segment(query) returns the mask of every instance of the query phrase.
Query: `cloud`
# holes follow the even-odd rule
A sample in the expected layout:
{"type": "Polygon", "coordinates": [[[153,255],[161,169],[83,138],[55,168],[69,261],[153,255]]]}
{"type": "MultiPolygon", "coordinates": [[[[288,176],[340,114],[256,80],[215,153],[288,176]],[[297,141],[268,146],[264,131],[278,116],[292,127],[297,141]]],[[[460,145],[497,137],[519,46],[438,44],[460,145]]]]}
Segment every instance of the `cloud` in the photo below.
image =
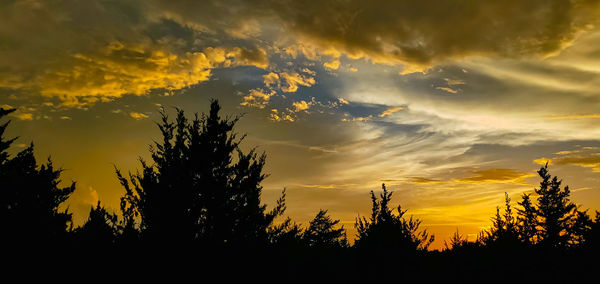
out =
{"type": "Polygon", "coordinates": [[[516,171],[512,169],[500,168],[494,168],[496,169],[478,170],[471,170],[470,173],[475,174],[475,176],[464,178],[458,178],[453,180],[459,182],[472,183],[503,183],[507,182],[516,183],[523,183],[523,179],[527,177],[534,176],[533,174],[520,172],[516,171]]]}
{"type": "Polygon", "coordinates": [[[346,105],[350,103],[346,100],[347,99],[342,98],[338,98],[338,100],[341,104],[345,104],[346,105]]]}
{"type": "Polygon", "coordinates": [[[382,118],[390,115],[396,112],[403,110],[403,107],[398,106],[396,107],[392,107],[387,109],[378,116],[381,117],[383,117],[382,118]]]}
{"type": "Polygon", "coordinates": [[[270,87],[278,87],[280,83],[280,78],[278,74],[273,72],[271,72],[263,76],[265,86],[270,87]]]}
{"type": "Polygon", "coordinates": [[[311,102],[306,103],[308,102],[301,100],[303,101],[293,102],[294,112],[304,111],[308,110],[311,104],[311,102]]]}
{"type": "Polygon", "coordinates": [[[332,189],[337,187],[336,186],[332,184],[329,185],[301,185],[302,187],[309,188],[328,189],[332,189]]]}
{"type": "Polygon", "coordinates": [[[148,118],[149,116],[143,113],[135,112],[130,112],[129,116],[137,120],[148,118]]]}
{"type": "Polygon", "coordinates": [[[275,95],[275,91],[271,90],[270,92],[265,92],[264,90],[260,89],[253,89],[249,91],[248,95],[244,96],[243,100],[240,104],[240,105],[245,106],[263,108],[269,103],[270,98],[274,95],[275,95]]]}
{"type": "Polygon", "coordinates": [[[17,113],[19,114],[15,114],[14,116],[21,120],[30,121],[34,119],[34,117],[32,113],[17,113]]]}
{"type": "Polygon", "coordinates": [[[295,118],[291,115],[289,113],[281,112],[276,109],[272,109],[270,114],[269,117],[271,120],[276,121],[285,121],[294,122],[295,120],[295,118]]]}
{"type": "Polygon", "coordinates": [[[283,72],[278,75],[284,83],[281,89],[283,92],[292,93],[296,92],[300,86],[304,86],[309,87],[316,83],[314,77],[309,76],[300,74],[292,71],[293,72],[283,72]]]}
{"type": "Polygon", "coordinates": [[[593,172],[600,172],[600,148],[596,147],[581,147],[574,150],[566,151],[562,151],[555,153],[555,157],[551,158],[542,158],[534,160],[535,163],[544,165],[546,161],[550,165],[576,165],[576,166],[592,168],[593,172]]]}
{"type": "Polygon", "coordinates": [[[544,1],[537,0],[519,1],[483,1],[473,0],[456,2],[451,0],[403,1],[389,1],[379,0],[367,2],[354,0],[340,2],[322,1],[283,1],[272,7],[273,11],[285,25],[287,29],[294,31],[304,38],[304,42],[312,42],[325,47],[332,47],[354,56],[367,55],[375,61],[388,62],[402,62],[420,66],[427,65],[450,58],[457,58],[470,55],[529,56],[545,56],[563,49],[583,31],[590,29],[591,25],[597,23],[599,2],[595,1],[564,1],[560,0],[544,1]]]}
{"type": "Polygon", "coordinates": [[[421,184],[429,184],[440,183],[443,181],[438,180],[421,177],[411,177],[410,179],[410,183],[421,184]]]}
{"type": "Polygon", "coordinates": [[[596,119],[600,118],[600,114],[596,113],[592,113],[594,114],[577,114],[557,115],[550,115],[547,117],[554,119],[565,119],[569,120],[570,119],[576,120],[577,119],[596,119]]]}
{"type": "Polygon", "coordinates": [[[466,83],[462,80],[458,80],[446,78],[443,79],[446,81],[449,86],[459,85],[463,85],[466,83]]]}
{"type": "Polygon", "coordinates": [[[436,87],[436,89],[442,90],[449,93],[456,94],[458,91],[448,87],[436,87]]]}
{"type": "Polygon", "coordinates": [[[325,68],[333,70],[337,70],[340,66],[340,62],[339,60],[335,60],[330,62],[325,62],[323,65],[325,68]]]}
{"type": "Polygon", "coordinates": [[[177,17],[156,9],[152,1],[129,0],[116,2],[110,1],[90,0],[86,5],[72,0],[61,1],[14,1],[4,4],[0,14],[0,36],[3,40],[0,58],[0,87],[60,99],[63,106],[84,107],[99,101],[108,101],[126,94],[143,95],[154,89],[179,90],[209,80],[211,69],[221,67],[252,66],[265,69],[269,63],[266,49],[250,43],[240,46],[231,43],[211,42],[195,42],[197,35],[192,28],[178,25],[168,18],[177,17]]]}

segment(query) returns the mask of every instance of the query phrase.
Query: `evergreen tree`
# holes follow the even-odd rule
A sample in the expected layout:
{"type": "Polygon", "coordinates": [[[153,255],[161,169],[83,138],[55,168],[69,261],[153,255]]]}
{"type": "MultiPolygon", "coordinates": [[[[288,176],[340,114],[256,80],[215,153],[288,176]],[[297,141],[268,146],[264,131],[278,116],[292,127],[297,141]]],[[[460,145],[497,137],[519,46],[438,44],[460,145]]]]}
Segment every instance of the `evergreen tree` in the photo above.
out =
{"type": "Polygon", "coordinates": [[[474,245],[474,243],[468,241],[468,237],[461,235],[457,229],[450,239],[449,242],[444,241],[445,251],[455,251],[463,249],[472,245],[474,245]]]}
{"type": "MultiPolygon", "coordinates": [[[[62,169],[55,169],[50,159],[46,163],[39,166],[34,156],[34,149],[32,144],[11,158],[7,150],[16,138],[6,140],[3,136],[10,121],[0,125],[0,223],[3,227],[4,237],[9,239],[8,245],[23,244],[27,243],[27,246],[41,246],[54,244],[65,241],[67,237],[67,231],[71,222],[71,214],[66,211],[60,211],[59,206],[65,201],[75,189],[75,182],[66,187],[59,187],[62,169]]],[[[14,111],[0,108],[0,119],[14,111]]]]}
{"type": "Polygon", "coordinates": [[[511,200],[507,193],[505,193],[505,207],[503,215],[499,212],[501,208],[497,207],[495,217],[492,218],[492,226],[483,240],[486,244],[507,247],[512,247],[518,245],[520,242],[518,226],[517,221],[514,216],[512,211],[511,200]]]}
{"type": "Polygon", "coordinates": [[[535,192],[538,196],[536,210],[539,222],[539,234],[540,238],[539,243],[547,247],[560,248],[564,248],[568,247],[574,237],[569,228],[576,216],[577,206],[569,200],[570,191],[568,186],[561,188],[562,181],[555,176],[553,178],[548,171],[548,164],[538,170],[538,174],[543,179],[540,183],[540,187],[535,189],[535,192]]]}
{"type": "MultiPolygon", "coordinates": [[[[273,225],[267,228],[267,234],[270,244],[280,249],[297,249],[301,248],[304,244],[302,239],[303,231],[299,224],[292,223],[292,221],[288,216],[285,221],[278,225],[273,225]]],[[[284,212],[286,210],[285,199],[286,193],[284,188],[281,197],[277,201],[274,211],[280,212],[284,212]]]]}
{"type": "Polygon", "coordinates": [[[517,210],[517,220],[518,224],[519,238],[525,243],[530,245],[536,243],[538,236],[538,232],[537,227],[538,223],[537,216],[537,211],[534,204],[532,202],[529,194],[524,193],[522,196],[522,201],[517,203],[523,208],[517,210]]]}
{"type": "Polygon", "coordinates": [[[156,142],[151,148],[152,164],[141,161],[142,170],[126,178],[117,169],[117,175],[125,190],[122,207],[141,220],[139,227],[144,238],[153,241],[171,241],[179,243],[200,240],[206,243],[225,245],[230,244],[264,244],[268,242],[267,229],[272,223],[275,217],[281,215],[284,207],[278,206],[270,212],[266,212],[266,206],[260,203],[261,183],[265,176],[262,172],[265,161],[265,154],[258,155],[254,149],[245,154],[238,148],[244,137],[238,138],[233,129],[239,117],[222,119],[219,114],[220,106],[215,99],[211,104],[209,115],[196,116],[191,122],[187,120],[182,110],[177,110],[177,119],[172,123],[164,111],[159,128],[163,137],[162,142],[156,142]]]}
{"type": "Polygon", "coordinates": [[[384,184],[382,184],[383,191],[378,199],[371,190],[372,210],[371,217],[368,219],[364,217],[357,219],[355,224],[358,234],[355,246],[359,248],[372,248],[378,250],[389,250],[409,252],[425,251],[434,240],[434,236],[429,236],[426,230],[418,231],[421,221],[412,217],[407,220],[403,217],[406,212],[402,210],[400,204],[397,208],[398,214],[393,214],[392,209],[388,206],[393,192],[388,192],[384,184]]]}
{"type": "Polygon", "coordinates": [[[109,214],[99,201],[96,206],[92,206],[87,220],[85,224],[76,230],[75,234],[79,243],[82,245],[90,247],[99,247],[101,248],[110,246],[114,244],[115,238],[117,231],[117,218],[116,214],[109,214]]]}
{"type": "Polygon", "coordinates": [[[281,249],[298,249],[303,247],[304,243],[302,238],[303,234],[302,228],[297,224],[292,222],[291,218],[286,218],[285,221],[278,225],[274,225],[268,228],[267,232],[269,239],[269,243],[275,247],[281,249]]]}
{"type": "Polygon", "coordinates": [[[309,247],[324,248],[339,248],[348,246],[345,231],[343,227],[335,229],[335,227],[339,222],[339,220],[332,220],[327,214],[327,210],[320,210],[313,220],[309,223],[309,227],[305,231],[302,236],[304,241],[309,247]]]}

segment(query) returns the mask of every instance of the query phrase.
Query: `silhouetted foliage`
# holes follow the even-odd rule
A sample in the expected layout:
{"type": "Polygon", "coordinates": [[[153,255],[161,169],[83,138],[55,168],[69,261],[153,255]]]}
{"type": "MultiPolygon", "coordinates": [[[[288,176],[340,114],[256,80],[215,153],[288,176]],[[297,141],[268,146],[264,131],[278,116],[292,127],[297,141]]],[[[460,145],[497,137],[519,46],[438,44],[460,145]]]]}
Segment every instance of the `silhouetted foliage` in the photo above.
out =
{"type": "Polygon", "coordinates": [[[517,220],[518,224],[519,236],[520,240],[529,245],[536,243],[538,237],[537,226],[538,223],[536,209],[532,203],[530,194],[524,193],[522,196],[522,201],[517,203],[523,208],[517,210],[517,220]]]}
{"type": "Polygon", "coordinates": [[[103,248],[110,247],[115,241],[116,234],[118,233],[117,224],[117,215],[113,213],[109,214],[99,201],[95,207],[92,206],[86,223],[75,231],[76,238],[81,245],[86,246],[103,248]]]}
{"type": "MultiPolygon", "coordinates": [[[[470,241],[457,230],[445,245],[444,251],[427,251],[434,238],[420,228],[421,220],[405,217],[406,210],[390,207],[392,194],[382,184],[382,194],[370,193],[372,205],[370,218],[356,217],[357,239],[352,247],[348,243],[344,227],[322,210],[304,227],[288,218],[277,224],[274,220],[286,211],[286,189],[269,212],[260,200],[264,175],[265,154],[258,154],[254,148],[245,153],[239,148],[244,137],[238,137],[233,131],[239,117],[220,117],[218,101],[212,101],[209,114],[196,115],[190,121],[179,108],[175,120],[171,121],[164,110],[158,126],[163,139],[150,146],[151,162],[140,160],[142,170],[125,176],[116,168],[116,174],[125,191],[120,201],[121,216],[108,212],[99,202],[91,207],[87,221],[79,228],[72,230],[71,214],[58,209],[75,189],[75,183],[63,188],[59,186],[61,169],[55,169],[49,158],[47,164],[37,165],[32,145],[12,156],[7,151],[16,138],[6,139],[4,134],[9,122],[0,125],[0,221],[3,227],[4,248],[49,247],[90,254],[92,258],[117,252],[123,262],[145,265],[156,261],[157,256],[167,252],[198,256],[211,265],[199,265],[197,258],[187,264],[205,272],[224,267],[244,277],[269,267],[276,273],[312,281],[316,279],[343,282],[415,281],[437,283],[441,282],[504,281],[510,277],[522,282],[570,282],[572,276],[593,272],[595,262],[586,262],[586,258],[595,257],[600,250],[600,212],[592,219],[588,213],[569,200],[570,191],[558,178],[549,174],[547,164],[537,171],[542,180],[532,194],[524,194],[514,209],[508,194],[504,195],[504,207],[497,207],[490,229],[481,232],[476,241],[470,241]],[[233,265],[240,265],[242,270],[234,270],[233,265]],[[337,273],[346,269],[353,273],[337,273]],[[394,270],[397,274],[385,273],[394,270]]],[[[0,119],[15,110],[0,109],[0,119]]],[[[183,257],[172,257],[168,260],[189,260],[183,257]]]]}
{"type": "MultiPolygon", "coordinates": [[[[69,187],[59,187],[62,169],[55,169],[50,159],[44,164],[38,166],[34,153],[33,144],[21,151],[11,158],[7,150],[16,139],[4,139],[4,133],[9,121],[0,126],[0,221],[2,225],[4,237],[12,240],[6,244],[26,244],[30,246],[49,246],[66,241],[68,228],[71,224],[71,214],[66,210],[61,212],[58,207],[65,201],[75,189],[74,181],[69,187]]],[[[0,109],[0,119],[15,110],[0,109]]]]}
{"type": "Polygon", "coordinates": [[[327,210],[320,210],[313,220],[311,220],[309,226],[302,235],[302,237],[307,246],[321,248],[339,248],[348,246],[345,231],[343,227],[335,229],[335,227],[339,222],[339,220],[332,220],[327,214],[327,210]]]}
{"type": "Polygon", "coordinates": [[[358,234],[355,246],[359,248],[365,248],[381,250],[383,249],[396,250],[408,252],[425,251],[434,240],[434,236],[429,236],[426,230],[418,231],[421,221],[412,217],[407,220],[403,217],[406,212],[402,210],[400,204],[397,208],[398,213],[393,215],[393,209],[388,206],[393,192],[388,192],[384,184],[382,184],[382,191],[379,200],[371,190],[372,210],[371,217],[368,219],[364,217],[357,219],[355,224],[358,234]]]}
{"type": "Polygon", "coordinates": [[[244,137],[238,139],[233,129],[238,117],[222,119],[219,115],[220,107],[217,101],[212,101],[209,114],[196,115],[192,121],[188,121],[182,110],[177,110],[177,116],[174,122],[170,121],[166,113],[162,111],[162,121],[158,125],[163,137],[162,142],[157,142],[151,147],[152,165],[141,160],[141,173],[130,174],[128,180],[117,169],[117,175],[126,192],[122,200],[122,208],[131,216],[141,219],[139,226],[143,238],[154,241],[175,240],[180,243],[199,239],[204,243],[227,245],[233,244],[262,245],[268,243],[267,229],[276,217],[283,213],[281,205],[269,212],[265,211],[266,206],[260,204],[261,183],[265,176],[262,172],[265,161],[265,154],[258,155],[254,149],[245,154],[238,148],[244,137]]]}
{"type": "Polygon", "coordinates": [[[568,186],[561,188],[562,181],[555,176],[553,178],[548,172],[547,164],[537,172],[541,178],[540,187],[535,189],[535,193],[538,195],[536,212],[538,217],[539,235],[540,238],[538,242],[542,245],[559,248],[567,248],[573,240],[573,236],[569,226],[573,221],[576,216],[576,205],[569,200],[570,191],[568,186]]]}
{"type": "Polygon", "coordinates": [[[504,213],[500,215],[500,208],[497,206],[495,217],[492,218],[492,226],[486,233],[481,240],[487,245],[499,246],[504,248],[511,247],[517,247],[520,245],[521,241],[519,237],[519,231],[517,221],[512,213],[511,200],[507,193],[505,193],[505,206],[504,213]]]}
{"type": "Polygon", "coordinates": [[[449,240],[449,242],[445,241],[444,242],[445,250],[454,252],[469,249],[473,249],[478,248],[481,246],[482,242],[478,240],[479,241],[476,241],[472,242],[468,240],[467,236],[464,236],[459,233],[458,228],[456,231],[449,240]]]}

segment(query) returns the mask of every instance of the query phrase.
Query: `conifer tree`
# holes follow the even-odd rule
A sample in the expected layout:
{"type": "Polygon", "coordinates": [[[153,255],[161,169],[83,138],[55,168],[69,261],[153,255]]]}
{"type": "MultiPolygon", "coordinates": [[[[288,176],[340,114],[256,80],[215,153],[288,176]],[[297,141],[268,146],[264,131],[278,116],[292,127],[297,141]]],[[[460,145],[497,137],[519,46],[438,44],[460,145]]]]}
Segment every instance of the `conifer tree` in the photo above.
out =
{"type": "Polygon", "coordinates": [[[538,195],[536,212],[539,220],[539,228],[540,244],[549,247],[560,248],[564,248],[568,247],[573,238],[569,228],[576,216],[576,212],[577,206],[569,200],[570,191],[568,186],[561,188],[562,181],[555,176],[553,178],[548,171],[548,164],[538,170],[538,174],[543,179],[540,183],[540,187],[535,189],[535,193],[538,195]]]}
{"type": "Polygon", "coordinates": [[[408,252],[425,251],[434,240],[434,236],[429,236],[426,230],[418,231],[421,221],[411,216],[408,220],[403,217],[406,211],[402,209],[400,205],[397,208],[398,213],[394,215],[389,205],[393,193],[388,191],[383,183],[379,200],[371,190],[372,211],[370,219],[358,217],[356,221],[355,226],[358,232],[358,237],[354,245],[359,248],[371,248],[381,250],[394,250],[408,252]]]}
{"type": "Polygon", "coordinates": [[[92,247],[106,247],[111,246],[114,244],[117,231],[117,215],[108,213],[104,207],[102,206],[100,201],[98,201],[97,205],[91,207],[87,221],[79,228],[75,232],[78,242],[82,245],[92,247]]]}
{"type": "Polygon", "coordinates": [[[503,215],[499,212],[501,208],[497,207],[495,217],[492,218],[492,226],[487,233],[485,238],[483,239],[485,243],[503,246],[513,246],[520,242],[519,235],[518,225],[512,211],[511,200],[507,193],[505,193],[505,206],[503,215]]]}
{"type": "MultiPolygon", "coordinates": [[[[48,245],[64,242],[67,238],[67,232],[70,228],[71,222],[71,214],[66,210],[61,212],[58,207],[65,201],[75,189],[74,181],[70,186],[64,187],[59,186],[62,169],[55,169],[50,159],[44,164],[38,166],[34,153],[33,143],[28,147],[11,158],[7,151],[15,139],[4,139],[4,133],[10,121],[0,125],[0,223],[3,229],[4,237],[9,239],[9,245],[22,244],[28,243],[27,246],[48,245]]],[[[0,119],[14,111],[0,108],[0,119]]]]}
{"type": "Polygon", "coordinates": [[[517,220],[518,224],[519,238],[525,243],[530,245],[536,243],[537,238],[539,237],[537,227],[538,226],[537,213],[535,206],[531,200],[531,195],[524,193],[522,196],[522,201],[517,203],[523,208],[517,208],[517,220]]]}
{"type": "Polygon", "coordinates": [[[310,221],[309,226],[303,234],[303,240],[309,247],[326,248],[339,248],[348,246],[345,231],[343,227],[335,229],[335,227],[339,222],[339,220],[332,220],[327,214],[327,210],[320,210],[317,214],[314,219],[310,221]]]}
{"type": "Polygon", "coordinates": [[[238,117],[222,119],[219,114],[220,106],[215,99],[211,103],[209,115],[196,116],[192,121],[188,121],[182,110],[177,110],[177,116],[174,122],[170,121],[166,113],[162,111],[162,121],[158,125],[162,135],[162,142],[156,142],[151,148],[152,164],[141,161],[142,170],[126,178],[117,169],[117,175],[125,190],[125,194],[122,199],[122,207],[141,219],[139,226],[144,239],[156,241],[167,240],[179,243],[200,240],[208,243],[221,245],[238,244],[264,244],[268,242],[267,229],[272,223],[275,217],[281,215],[284,207],[278,206],[270,212],[266,212],[266,206],[260,203],[261,183],[265,176],[262,172],[265,161],[265,154],[258,155],[254,149],[246,153],[240,150],[239,146],[244,137],[238,138],[233,129],[238,117]]]}

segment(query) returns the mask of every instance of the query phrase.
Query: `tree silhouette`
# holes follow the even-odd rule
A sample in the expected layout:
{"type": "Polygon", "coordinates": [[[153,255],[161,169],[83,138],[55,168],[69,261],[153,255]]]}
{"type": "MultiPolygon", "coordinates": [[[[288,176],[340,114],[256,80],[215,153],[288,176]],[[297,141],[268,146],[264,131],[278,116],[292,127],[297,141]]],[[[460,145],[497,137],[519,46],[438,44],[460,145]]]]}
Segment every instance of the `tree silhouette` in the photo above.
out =
{"type": "Polygon", "coordinates": [[[542,180],[540,183],[540,187],[535,189],[535,193],[538,195],[536,210],[539,228],[539,243],[544,246],[555,248],[567,248],[573,240],[573,235],[570,226],[574,221],[573,219],[577,217],[577,206],[569,200],[570,191],[568,186],[561,188],[562,181],[555,176],[553,178],[548,171],[548,163],[537,171],[542,180]]]}
{"type": "Polygon", "coordinates": [[[426,251],[428,247],[434,240],[434,236],[429,236],[426,230],[418,232],[421,221],[412,217],[407,220],[403,217],[406,212],[402,210],[400,205],[397,207],[398,215],[393,214],[392,209],[388,207],[393,192],[388,192],[384,184],[382,184],[383,191],[380,195],[380,200],[376,197],[373,191],[371,191],[372,211],[370,219],[363,217],[356,220],[355,226],[358,232],[358,238],[355,243],[356,248],[370,248],[377,249],[396,250],[408,252],[426,251]]]}
{"type": "Polygon", "coordinates": [[[444,242],[445,251],[455,251],[463,249],[475,244],[476,243],[470,242],[469,242],[467,237],[460,234],[458,230],[459,229],[457,229],[450,239],[449,242],[445,241],[444,242]]]}
{"type": "Polygon", "coordinates": [[[99,201],[98,201],[97,205],[91,207],[88,219],[85,224],[76,230],[75,231],[76,238],[80,245],[84,246],[102,248],[110,247],[114,244],[117,231],[117,214],[109,214],[99,201]]]}
{"type": "MultiPolygon", "coordinates": [[[[0,125],[0,223],[3,227],[4,237],[10,240],[7,244],[26,244],[30,246],[49,246],[66,241],[67,231],[71,222],[71,215],[67,210],[59,211],[59,206],[65,201],[75,189],[75,182],[66,187],[59,187],[62,169],[55,169],[50,159],[46,163],[39,166],[34,156],[33,144],[21,151],[11,158],[7,151],[15,139],[4,139],[4,133],[10,121],[0,125]]],[[[0,108],[0,119],[14,111],[0,108]]]]}
{"type": "Polygon", "coordinates": [[[324,248],[342,248],[348,246],[345,231],[343,227],[335,229],[335,227],[339,222],[339,220],[332,220],[327,214],[327,210],[320,210],[317,214],[314,219],[310,221],[309,226],[302,235],[303,240],[309,247],[324,248]]]}
{"type": "Polygon", "coordinates": [[[505,193],[505,204],[504,213],[500,215],[500,208],[496,207],[496,215],[492,219],[492,226],[483,238],[482,241],[488,245],[499,246],[505,248],[511,248],[517,246],[521,243],[517,221],[514,216],[512,211],[511,200],[507,193],[505,193]]]}
{"type": "Polygon", "coordinates": [[[267,230],[275,218],[283,213],[284,206],[280,205],[268,213],[265,205],[260,204],[261,183],[265,176],[262,172],[265,161],[265,154],[258,155],[254,149],[245,154],[238,148],[244,137],[238,139],[233,129],[239,117],[221,119],[219,115],[220,107],[217,101],[212,100],[209,114],[196,115],[192,121],[188,121],[183,111],[178,109],[176,121],[171,122],[163,109],[162,120],[158,125],[163,137],[162,142],[156,142],[150,149],[153,163],[149,164],[141,160],[142,171],[125,178],[117,169],[117,175],[125,190],[121,207],[135,218],[139,217],[141,221],[139,225],[143,238],[152,241],[173,241],[181,244],[200,239],[204,244],[229,245],[243,244],[247,246],[267,244],[268,240],[267,230]]]}
{"type": "Polygon", "coordinates": [[[522,201],[517,203],[523,208],[517,209],[517,220],[518,224],[519,236],[520,240],[526,244],[530,245],[535,244],[539,237],[537,229],[538,222],[537,217],[537,211],[534,205],[531,200],[531,195],[524,193],[522,196],[522,201]]]}

